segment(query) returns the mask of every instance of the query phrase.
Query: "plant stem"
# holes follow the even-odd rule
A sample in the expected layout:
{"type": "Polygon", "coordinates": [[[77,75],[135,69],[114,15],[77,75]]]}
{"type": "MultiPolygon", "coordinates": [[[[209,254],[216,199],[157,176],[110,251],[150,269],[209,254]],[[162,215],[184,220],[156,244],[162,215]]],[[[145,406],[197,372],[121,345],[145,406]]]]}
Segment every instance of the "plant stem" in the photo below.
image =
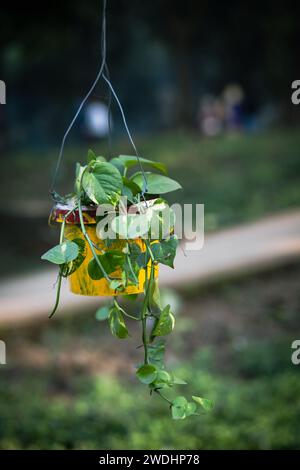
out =
{"type": "Polygon", "coordinates": [[[151,284],[152,271],[154,274],[153,256],[149,244],[145,242],[146,246],[146,250],[148,250],[151,258],[150,276],[148,281],[148,266],[146,266],[145,271],[145,295],[142,307],[141,317],[142,323],[142,337],[144,349],[144,363],[147,364],[149,363],[148,345],[147,330],[147,312],[149,305],[151,289],[152,289],[151,284]]]}
{"type": "Polygon", "coordinates": [[[171,401],[166,397],[157,389],[153,391],[155,391],[155,393],[156,393],[171,406],[172,406],[172,401],[171,401]]]}
{"type": "Polygon", "coordinates": [[[58,307],[60,298],[61,285],[62,281],[62,274],[60,269],[58,276],[57,287],[56,299],[55,304],[52,311],[49,316],[49,319],[54,315],[58,307]]]}
{"type": "MultiPolygon", "coordinates": [[[[134,280],[137,286],[138,282],[138,279],[133,269],[132,264],[130,258],[130,254],[127,254],[126,256],[128,264],[128,265],[133,276],[134,280]]],[[[127,246],[130,252],[130,247],[128,243],[127,242],[127,246]]]]}
{"type": "Polygon", "coordinates": [[[77,205],[76,205],[63,216],[63,219],[61,227],[60,236],[60,244],[62,243],[64,239],[64,235],[66,220],[69,215],[75,210],[77,209],[77,205]]]}
{"type": "Polygon", "coordinates": [[[113,300],[115,301],[113,301],[116,308],[119,310],[127,317],[137,321],[141,321],[141,319],[133,316],[127,313],[118,303],[116,299],[113,300]]]}
{"type": "Polygon", "coordinates": [[[80,197],[79,195],[78,197],[78,207],[80,223],[82,232],[89,245],[93,255],[95,261],[106,280],[109,282],[112,280],[110,278],[104,269],[96,253],[92,242],[86,230],[83,219],[81,202],[80,197]]]}
{"type": "Polygon", "coordinates": [[[92,243],[94,247],[95,248],[100,252],[103,254],[106,252],[101,248],[94,242],[91,240],[92,243]]]}
{"type": "Polygon", "coordinates": [[[149,243],[145,240],[145,244],[148,251],[151,259],[153,263],[155,260],[153,253],[151,249],[151,244],[149,243]]]}
{"type": "MultiPolygon", "coordinates": [[[[59,304],[61,288],[62,278],[62,272],[60,267],[59,271],[57,283],[56,299],[55,304],[52,311],[49,316],[50,319],[55,313],[57,309],[59,304]]],[[[63,220],[61,227],[60,234],[60,244],[63,243],[64,239],[65,226],[67,217],[75,210],[77,206],[73,206],[75,207],[70,210],[64,215],[63,220]]]]}
{"type": "Polygon", "coordinates": [[[127,312],[122,309],[121,308],[122,313],[127,317],[134,320],[139,321],[141,321],[141,319],[133,316],[133,315],[128,314],[127,312]]]}
{"type": "Polygon", "coordinates": [[[147,323],[146,316],[145,314],[147,309],[147,305],[146,298],[144,300],[142,312],[142,320],[141,318],[142,324],[142,338],[144,350],[144,364],[149,364],[148,348],[147,329],[147,323]]]}
{"type": "Polygon", "coordinates": [[[147,268],[146,266],[145,285],[145,295],[142,307],[141,317],[142,325],[142,338],[144,350],[144,363],[147,364],[149,363],[148,347],[147,328],[147,312],[149,300],[149,296],[150,292],[148,279],[147,274],[147,268]]]}
{"type": "Polygon", "coordinates": [[[151,260],[150,271],[148,287],[149,292],[148,301],[148,310],[151,311],[151,307],[150,303],[151,299],[151,295],[153,291],[154,273],[155,275],[154,269],[154,265],[155,259],[151,249],[150,245],[151,244],[146,241],[145,240],[146,248],[146,249],[149,253],[151,260]]]}

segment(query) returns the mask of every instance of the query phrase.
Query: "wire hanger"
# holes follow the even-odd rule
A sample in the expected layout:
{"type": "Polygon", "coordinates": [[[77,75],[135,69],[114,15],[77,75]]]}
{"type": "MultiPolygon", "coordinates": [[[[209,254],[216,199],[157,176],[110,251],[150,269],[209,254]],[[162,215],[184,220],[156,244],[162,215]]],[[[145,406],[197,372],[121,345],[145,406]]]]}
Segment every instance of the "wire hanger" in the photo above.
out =
{"type": "Polygon", "coordinates": [[[108,119],[109,127],[109,148],[111,148],[110,139],[111,117],[110,109],[111,95],[112,94],[116,101],[120,111],[126,132],[136,155],[144,181],[143,183],[142,196],[144,199],[144,194],[147,193],[147,178],[141,162],[139,154],[130,132],[122,106],[110,80],[109,73],[106,61],[107,52],[106,35],[106,16],[107,0],[103,0],[101,36],[101,52],[102,58],[100,68],[94,81],[88,92],[81,102],[75,114],[64,135],[62,140],[58,157],[50,189],[51,196],[55,199],[56,192],[55,189],[57,179],[63,156],[64,147],[68,136],[82,109],[91,95],[98,83],[101,76],[108,86],[110,91],[108,119]]]}

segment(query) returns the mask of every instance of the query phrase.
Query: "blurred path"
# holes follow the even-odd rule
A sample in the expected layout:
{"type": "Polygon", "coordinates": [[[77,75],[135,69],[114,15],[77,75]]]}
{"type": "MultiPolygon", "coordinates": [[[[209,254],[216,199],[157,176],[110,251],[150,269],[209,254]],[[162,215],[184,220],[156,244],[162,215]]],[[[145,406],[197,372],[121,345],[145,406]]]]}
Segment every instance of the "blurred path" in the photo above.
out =
{"type": "MultiPolygon", "coordinates": [[[[173,287],[182,286],[188,283],[204,283],[242,272],[246,273],[263,269],[270,266],[283,264],[300,257],[300,211],[298,210],[266,218],[257,222],[221,231],[206,237],[202,251],[188,252],[186,257],[180,248],[176,257],[175,270],[162,266],[160,273],[160,285],[173,287]]],[[[0,287],[0,326],[38,319],[46,319],[54,303],[55,293],[53,286],[56,280],[57,269],[50,269],[17,278],[9,279],[2,283],[0,287]]],[[[94,308],[106,299],[77,296],[69,293],[66,281],[62,288],[60,310],[56,313],[79,310],[85,308],[94,308]]]]}

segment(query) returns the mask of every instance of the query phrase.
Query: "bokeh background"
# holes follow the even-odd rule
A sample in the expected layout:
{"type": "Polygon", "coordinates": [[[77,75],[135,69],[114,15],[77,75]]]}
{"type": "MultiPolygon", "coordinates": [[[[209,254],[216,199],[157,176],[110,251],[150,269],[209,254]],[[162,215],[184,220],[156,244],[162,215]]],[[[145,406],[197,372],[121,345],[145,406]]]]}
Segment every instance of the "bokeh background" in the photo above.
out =
{"type": "MultiPolygon", "coordinates": [[[[177,327],[168,340],[168,366],[187,380],[186,393],[203,395],[214,400],[215,408],[209,415],[173,423],[164,404],[153,398],[135,381],[134,368],[140,357],[134,325],[129,325],[132,336],[126,343],[112,338],[106,324],[95,321],[95,304],[80,302],[80,310],[62,309],[51,322],[45,314],[30,316],[29,299],[9,286],[30,286],[36,297],[40,286],[33,281],[48,271],[39,256],[57,240],[57,230],[48,228],[47,221],[51,203],[49,189],[62,136],[82,98],[94,79],[100,64],[100,0],[62,2],[7,4],[0,9],[0,79],[6,81],[7,105],[0,105],[1,219],[0,245],[1,263],[0,337],[7,345],[7,365],[0,365],[0,449],[300,449],[300,368],[291,363],[291,342],[300,337],[300,252],[271,266],[261,263],[233,274],[185,283],[185,267],[180,266],[183,282],[162,290],[175,309],[177,327]],[[18,316],[15,321],[6,322],[9,295],[18,316]]],[[[169,0],[146,2],[108,1],[108,63],[112,82],[117,90],[141,155],[168,164],[170,175],[182,183],[184,190],[172,196],[171,201],[205,203],[205,229],[208,238],[233,226],[253,224],[275,215],[279,217],[300,210],[300,108],[291,103],[291,82],[300,78],[299,2],[184,1],[169,0]]],[[[111,103],[113,126],[110,146],[106,134],[105,117],[109,98],[107,87],[100,83],[68,138],[57,190],[62,193],[71,191],[75,161],[84,161],[88,146],[104,156],[132,153],[117,106],[111,103]]],[[[43,311],[42,294],[39,305],[43,311]]]]}

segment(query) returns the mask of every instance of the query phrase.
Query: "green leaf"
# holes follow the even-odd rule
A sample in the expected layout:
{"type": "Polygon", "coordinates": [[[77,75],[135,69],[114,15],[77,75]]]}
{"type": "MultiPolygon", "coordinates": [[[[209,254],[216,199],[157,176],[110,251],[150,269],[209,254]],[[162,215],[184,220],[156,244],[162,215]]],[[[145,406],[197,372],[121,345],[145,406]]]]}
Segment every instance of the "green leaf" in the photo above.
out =
{"type": "Polygon", "coordinates": [[[78,256],[79,250],[78,245],[75,243],[68,240],[58,245],[57,245],[42,255],[41,259],[46,260],[52,263],[60,265],[74,260],[78,256]]]}
{"type": "Polygon", "coordinates": [[[99,321],[103,321],[107,319],[108,319],[109,315],[110,307],[108,306],[105,306],[101,307],[97,310],[95,315],[97,320],[99,321]]]}
{"type": "Polygon", "coordinates": [[[180,419],[184,419],[186,416],[186,411],[188,403],[185,397],[183,396],[179,396],[175,398],[172,403],[172,415],[173,419],[177,420],[180,419]]]}
{"type": "Polygon", "coordinates": [[[122,185],[122,178],[118,170],[114,166],[109,163],[96,161],[93,166],[84,172],[82,180],[82,187],[90,199],[96,204],[100,204],[109,203],[113,204],[117,203],[121,193],[122,185]]]}
{"type": "Polygon", "coordinates": [[[187,382],[175,376],[172,376],[173,383],[177,385],[187,385],[187,382]]]}
{"type": "Polygon", "coordinates": [[[74,189],[76,194],[80,194],[81,190],[81,181],[82,175],[86,167],[81,165],[77,161],[76,165],[75,178],[75,182],[74,189]]]}
{"type": "Polygon", "coordinates": [[[144,236],[148,232],[149,228],[149,224],[147,216],[144,214],[124,214],[116,217],[112,220],[111,227],[114,232],[124,239],[133,239],[144,236]]]}
{"type": "Polygon", "coordinates": [[[211,411],[213,408],[213,403],[211,400],[204,398],[203,398],[196,396],[192,396],[192,399],[203,408],[206,410],[204,411],[211,411]]]}
{"type": "MultiPolygon", "coordinates": [[[[98,258],[104,270],[108,274],[115,272],[119,268],[123,266],[125,255],[121,252],[117,250],[109,250],[102,255],[98,255],[98,258]]],[[[88,265],[88,273],[92,280],[100,280],[105,276],[94,259],[92,259],[88,265]]]]}
{"type": "Polygon", "coordinates": [[[122,195],[125,196],[126,196],[129,201],[130,202],[134,204],[135,202],[135,200],[134,199],[137,194],[140,193],[140,187],[135,183],[127,178],[123,176],[123,182],[122,195]]]}
{"type": "Polygon", "coordinates": [[[129,255],[130,254],[126,255],[124,264],[123,269],[126,276],[126,278],[127,282],[131,285],[137,285],[139,284],[139,280],[138,278],[140,269],[136,262],[132,262],[129,255]]]}
{"type": "Polygon", "coordinates": [[[122,313],[118,308],[112,307],[109,312],[109,314],[108,321],[112,335],[121,339],[125,339],[128,335],[128,331],[124,321],[124,318],[122,313]]]}
{"type": "Polygon", "coordinates": [[[133,242],[129,244],[129,250],[131,262],[135,263],[136,261],[137,263],[138,258],[142,252],[140,247],[137,243],[133,242]]]}
{"type": "Polygon", "coordinates": [[[197,409],[197,405],[193,402],[188,402],[188,404],[186,406],[186,411],[185,409],[186,415],[187,417],[195,414],[197,409]]]}
{"type": "MultiPolygon", "coordinates": [[[[177,190],[182,188],[180,184],[174,180],[166,176],[158,174],[150,173],[147,172],[146,174],[148,194],[163,194],[177,190]]],[[[144,183],[144,179],[142,174],[143,173],[139,172],[131,177],[131,181],[137,184],[140,188],[142,190],[144,183]]]]}
{"type": "Polygon", "coordinates": [[[160,309],[162,308],[161,304],[159,287],[158,286],[158,279],[154,279],[152,286],[152,288],[150,294],[150,301],[151,305],[155,305],[160,309]]]}
{"type": "Polygon", "coordinates": [[[146,252],[141,252],[138,256],[136,261],[139,267],[142,268],[146,268],[146,267],[148,264],[150,259],[150,255],[149,255],[148,251],[144,251],[146,252]]]}
{"type": "Polygon", "coordinates": [[[148,346],[148,350],[149,358],[150,362],[157,366],[160,369],[164,368],[163,367],[165,351],[165,344],[164,340],[159,340],[154,343],[148,346]]]}
{"type": "Polygon", "coordinates": [[[106,158],[102,156],[97,156],[96,158],[97,162],[107,162],[106,158]]]}
{"type": "Polygon", "coordinates": [[[127,198],[127,199],[130,203],[134,203],[134,197],[132,192],[131,189],[124,185],[123,184],[121,195],[122,193],[122,196],[127,198]]]}
{"type": "Polygon", "coordinates": [[[121,161],[120,161],[118,157],[115,157],[111,159],[109,163],[113,165],[119,172],[121,175],[122,176],[124,175],[125,171],[125,167],[121,161]]]}
{"type": "Polygon", "coordinates": [[[110,289],[115,290],[124,290],[124,288],[125,288],[122,280],[117,279],[113,279],[110,283],[109,285],[110,289]]]}
{"type": "Polygon", "coordinates": [[[183,419],[186,417],[185,410],[183,408],[175,407],[172,406],[171,410],[172,412],[172,417],[174,420],[178,420],[183,419]]]}
{"type": "Polygon", "coordinates": [[[88,151],[87,160],[88,163],[92,163],[96,161],[103,162],[107,161],[106,160],[105,157],[101,156],[97,156],[93,150],[89,149],[88,151]]]}
{"type": "Polygon", "coordinates": [[[87,163],[90,163],[96,160],[97,156],[96,158],[96,155],[93,150],[89,149],[88,151],[87,158],[87,163]]]}
{"type": "Polygon", "coordinates": [[[151,239],[154,240],[163,239],[167,239],[170,235],[174,229],[175,223],[175,213],[173,209],[163,200],[159,198],[155,202],[152,206],[148,208],[148,212],[149,224],[151,228],[151,239]]]}
{"type": "Polygon", "coordinates": [[[139,295],[140,294],[125,294],[122,296],[128,300],[132,301],[136,301],[139,295]]]}
{"type": "Polygon", "coordinates": [[[169,382],[171,381],[171,377],[169,373],[164,370],[160,370],[158,373],[157,378],[157,380],[159,380],[163,382],[169,382]]]}
{"type": "Polygon", "coordinates": [[[186,406],[188,402],[187,401],[185,397],[183,396],[179,396],[175,398],[172,403],[173,406],[184,407],[186,406]]]}
{"type": "Polygon", "coordinates": [[[156,261],[160,263],[164,264],[174,269],[174,259],[176,255],[176,251],[178,246],[178,240],[176,236],[171,236],[168,240],[164,240],[160,242],[151,244],[151,248],[152,252],[156,261]]]}
{"type": "Polygon", "coordinates": [[[127,177],[123,177],[123,185],[128,189],[129,189],[132,195],[135,196],[140,192],[140,187],[135,183],[131,180],[126,178],[127,177]]]}
{"type": "Polygon", "coordinates": [[[141,164],[147,165],[162,172],[166,174],[167,172],[166,166],[163,163],[150,160],[145,158],[139,157],[139,160],[136,156],[132,156],[120,155],[118,159],[126,169],[132,168],[133,167],[140,164],[139,163],[140,160],[141,164]]]}
{"type": "Polygon", "coordinates": [[[170,310],[170,305],[167,305],[163,310],[161,313],[157,323],[152,333],[150,334],[153,336],[164,336],[172,332],[175,323],[175,319],[173,315],[170,310]]]}
{"type": "Polygon", "coordinates": [[[74,260],[64,264],[61,267],[61,273],[63,277],[66,277],[70,275],[76,271],[81,265],[86,257],[86,247],[85,240],[78,238],[72,240],[72,242],[77,244],[79,252],[77,257],[74,260]]]}
{"type": "Polygon", "coordinates": [[[160,370],[159,372],[158,370],[157,376],[155,382],[155,386],[157,387],[161,387],[172,386],[172,380],[170,374],[164,370],[160,370]]]}
{"type": "Polygon", "coordinates": [[[144,364],[137,370],[136,374],[140,381],[145,384],[150,384],[155,381],[155,380],[157,376],[157,369],[154,365],[148,364],[144,364]]]}

